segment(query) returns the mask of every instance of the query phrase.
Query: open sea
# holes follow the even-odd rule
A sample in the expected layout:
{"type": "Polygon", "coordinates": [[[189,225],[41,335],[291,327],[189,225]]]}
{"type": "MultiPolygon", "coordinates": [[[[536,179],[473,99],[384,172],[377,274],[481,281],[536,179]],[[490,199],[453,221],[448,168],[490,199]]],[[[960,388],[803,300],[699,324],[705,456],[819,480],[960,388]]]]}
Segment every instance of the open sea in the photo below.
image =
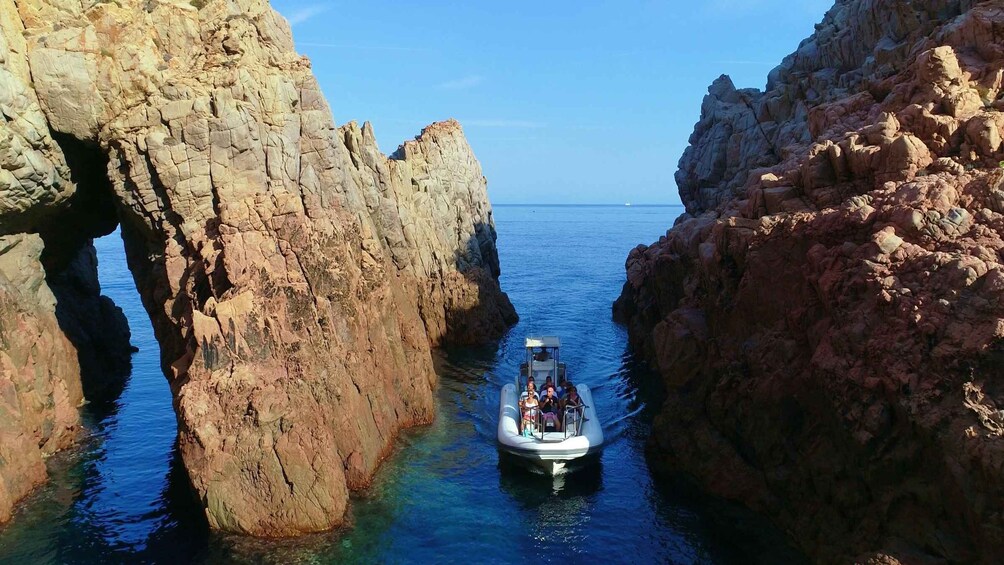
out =
{"type": "Polygon", "coordinates": [[[655,563],[800,563],[805,558],[789,548],[789,541],[753,515],[674,483],[655,481],[643,454],[650,425],[662,401],[657,379],[627,351],[626,331],[611,321],[611,306],[625,280],[624,261],[632,247],[659,239],[683,210],[679,206],[495,206],[503,284],[522,319],[497,345],[438,352],[438,416],[435,424],[401,434],[395,453],[382,465],[371,488],[353,496],[349,528],[293,540],[267,541],[210,533],[191,497],[175,446],[176,423],[167,381],[160,370],[158,347],[127,266],[118,233],[97,241],[102,291],[123,308],[130,322],[136,352],[130,381],[114,405],[85,408],[87,434],[78,446],[50,459],[50,481],[23,504],[13,521],[0,532],[0,563],[30,564],[181,563],[655,563]],[[590,385],[607,443],[597,465],[553,479],[500,461],[495,442],[499,389],[513,378],[523,357],[522,340],[528,334],[560,335],[571,381],[590,385]]]}

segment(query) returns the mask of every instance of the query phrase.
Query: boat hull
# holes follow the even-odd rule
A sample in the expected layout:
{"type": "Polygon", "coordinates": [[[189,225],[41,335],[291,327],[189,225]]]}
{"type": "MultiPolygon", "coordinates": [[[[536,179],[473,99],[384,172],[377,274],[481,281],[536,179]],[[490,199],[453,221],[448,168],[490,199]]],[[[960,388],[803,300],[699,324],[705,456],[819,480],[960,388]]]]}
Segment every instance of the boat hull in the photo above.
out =
{"type": "Polygon", "coordinates": [[[591,460],[589,456],[599,453],[603,445],[603,432],[592,401],[591,392],[587,385],[575,385],[585,407],[582,419],[575,434],[566,436],[565,432],[548,432],[543,435],[537,434],[532,438],[520,435],[518,426],[520,413],[515,385],[507,384],[501,389],[497,438],[500,450],[545,473],[552,475],[565,473],[591,460]]]}
{"type": "Polygon", "coordinates": [[[597,464],[600,458],[600,450],[593,451],[583,456],[572,459],[564,460],[554,459],[550,460],[540,459],[524,454],[516,454],[499,446],[499,452],[500,462],[527,470],[534,473],[555,476],[571,473],[597,464]]]}

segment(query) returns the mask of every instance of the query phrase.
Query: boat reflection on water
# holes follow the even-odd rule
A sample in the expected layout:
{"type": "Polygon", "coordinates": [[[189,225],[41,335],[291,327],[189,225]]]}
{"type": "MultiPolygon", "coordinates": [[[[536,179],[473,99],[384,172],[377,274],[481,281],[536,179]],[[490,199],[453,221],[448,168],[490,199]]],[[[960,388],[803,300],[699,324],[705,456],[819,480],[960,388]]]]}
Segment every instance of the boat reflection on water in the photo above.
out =
{"type": "Polygon", "coordinates": [[[508,494],[524,508],[536,508],[548,500],[590,497],[602,490],[602,465],[599,454],[589,456],[588,460],[584,460],[580,468],[573,469],[568,472],[554,476],[546,474],[532,466],[526,465],[522,459],[499,450],[500,489],[508,494]],[[550,497],[543,497],[542,494],[550,494],[550,497]]]}
{"type": "Polygon", "coordinates": [[[502,453],[499,462],[500,489],[509,496],[523,512],[529,540],[539,551],[555,551],[554,540],[562,540],[561,552],[571,557],[585,552],[590,522],[594,517],[593,510],[603,488],[603,468],[598,455],[588,457],[596,460],[574,471],[552,476],[521,463],[521,458],[502,453]]]}

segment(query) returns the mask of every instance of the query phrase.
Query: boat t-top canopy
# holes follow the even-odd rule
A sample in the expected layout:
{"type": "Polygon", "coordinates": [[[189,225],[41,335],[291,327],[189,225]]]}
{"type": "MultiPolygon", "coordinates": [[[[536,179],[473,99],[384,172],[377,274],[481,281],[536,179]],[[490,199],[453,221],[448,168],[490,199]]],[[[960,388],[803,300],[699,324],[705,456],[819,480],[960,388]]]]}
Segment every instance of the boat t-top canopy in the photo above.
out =
{"type": "Polygon", "coordinates": [[[517,378],[517,390],[523,391],[522,377],[531,377],[543,384],[546,378],[550,377],[554,383],[560,382],[564,378],[565,364],[559,361],[561,341],[559,337],[551,336],[525,337],[526,361],[520,365],[520,372],[517,378]]]}
{"type": "Polygon", "coordinates": [[[527,337],[525,340],[525,348],[560,348],[560,338],[555,336],[542,336],[540,337],[527,337]]]}

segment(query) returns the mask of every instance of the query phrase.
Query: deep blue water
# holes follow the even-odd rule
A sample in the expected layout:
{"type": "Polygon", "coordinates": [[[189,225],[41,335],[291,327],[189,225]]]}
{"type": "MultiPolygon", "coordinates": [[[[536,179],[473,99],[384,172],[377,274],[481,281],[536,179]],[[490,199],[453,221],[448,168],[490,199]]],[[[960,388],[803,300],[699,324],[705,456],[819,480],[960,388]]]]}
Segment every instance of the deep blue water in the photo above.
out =
{"type": "Polygon", "coordinates": [[[707,563],[789,562],[796,558],[770,530],[710,499],[654,482],[643,454],[649,425],[659,403],[658,381],[627,352],[625,331],[611,321],[610,308],[624,281],[624,261],[631,247],[658,239],[682,210],[678,207],[497,206],[495,211],[503,282],[522,319],[497,346],[439,352],[437,362],[441,385],[438,394],[438,417],[434,425],[402,434],[395,454],[382,466],[371,488],[353,498],[350,528],[288,541],[266,541],[210,534],[192,503],[174,445],[176,426],[169,389],[160,371],[157,345],[126,265],[121,242],[115,234],[98,241],[102,290],[126,311],[139,352],[134,356],[132,377],[112,408],[90,407],[85,415],[89,434],[78,447],[50,460],[51,481],[28,500],[12,523],[0,532],[0,561],[16,563],[106,563],[115,562],[368,563],[511,562],[572,563],[580,561],[707,563]],[[512,379],[523,356],[522,339],[527,334],[556,334],[563,339],[562,357],[575,381],[590,384],[608,444],[596,466],[558,478],[539,476],[500,461],[494,442],[499,388],[512,379]]]}

